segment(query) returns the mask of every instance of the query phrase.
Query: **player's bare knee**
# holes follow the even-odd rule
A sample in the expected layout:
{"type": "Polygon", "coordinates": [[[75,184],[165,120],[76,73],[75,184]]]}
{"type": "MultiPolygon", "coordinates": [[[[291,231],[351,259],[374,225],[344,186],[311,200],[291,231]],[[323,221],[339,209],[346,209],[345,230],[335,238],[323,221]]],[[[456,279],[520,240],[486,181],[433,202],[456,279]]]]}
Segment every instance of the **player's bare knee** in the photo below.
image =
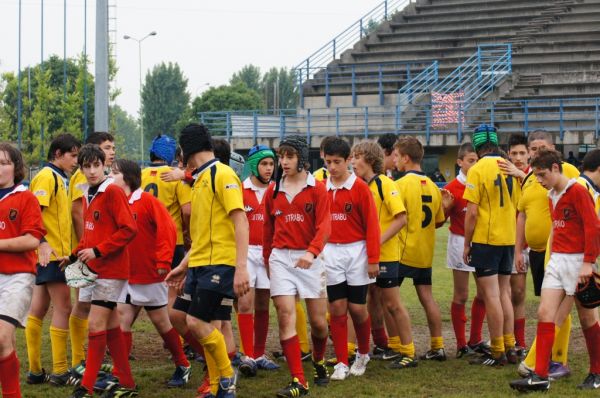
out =
{"type": "Polygon", "coordinates": [[[14,327],[11,325],[2,323],[4,324],[0,324],[0,358],[3,358],[10,354],[15,348],[13,343],[14,327]]]}

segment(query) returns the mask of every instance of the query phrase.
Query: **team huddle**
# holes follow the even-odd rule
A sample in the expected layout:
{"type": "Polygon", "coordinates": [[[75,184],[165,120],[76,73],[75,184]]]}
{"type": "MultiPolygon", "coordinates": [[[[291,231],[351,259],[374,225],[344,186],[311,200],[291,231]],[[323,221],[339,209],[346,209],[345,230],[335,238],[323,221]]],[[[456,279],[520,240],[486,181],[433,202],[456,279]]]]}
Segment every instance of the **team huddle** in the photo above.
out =
{"type": "Polygon", "coordinates": [[[150,151],[151,165],[142,170],[136,162],[115,158],[114,137],[107,133],[92,133],[83,145],[70,134],[56,136],[49,147],[47,163],[25,187],[25,166],[21,153],[10,144],[0,142],[0,380],[3,398],[21,397],[15,328],[25,327],[28,362],[27,383],[75,387],[70,397],[136,397],[139,393],[129,363],[133,345],[132,327],[143,308],[171,356],[175,370],[166,385],[175,388],[188,384],[191,372],[190,357],[202,357],[206,367],[197,397],[235,398],[237,373],[251,378],[259,371],[276,371],[280,366],[266,353],[271,299],[276,311],[281,352],[273,353],[286,361],[291,381],[275,394],[279,397],[296,397],[310,394],[302,363],[310,360],[314,368],[313,382],[317,387],[365,374],[371,359],[389,360],[389,369],[416,368],[420,361],[447,360],[440,309],[432,293],[432,267],[436,230],[450,220],[446,262],[453,275],[454,293],[450,309],[457,356],[474,365],[496,367],[516,363],[520,377],[509,385],[519,391],[548,390],[550,381],[568,375],[567,357],[573,304],[577,308],[590,360],[589,375],[577,388],[600,388],[600,329],[595,292],[595,264],[600,251],[600,149],[591,150],[583,159],[582,172],[562,161],[550,134],[542,130],[510,137],[506,153],[501,148],[495,127],[481,124],[457,153],[458,176],[441,190],[421,169],[425,149],[415,137],[389,134],[351,146],[340,137],[325,137],[320,145],[324,168],[309,173],[309,147],[303,136],[285,136],[276,150],[260,144],[250,149],[244,165],[231,154],[226,141],[213,138],[203,124],[190,124],[181,131],[178,142],[165,134],[154,139],[150,151]],[[405,279],[411,279],[427,320],[431,344],[417,356],[409,313],[401,300],[399,288],[405,279]],[[525,339],[525,287],[528,269],[532,272],[535,295],[540,297],[536,338],[528,348],[525,339]],[[46,372],[41,361],[43,320],[52,304],[50,331],[52,372],[46,372]],[[470,274],[477,287],[471,306],[470,336],[466,334],[470,274]],[[239,355],[232,325],[232,308],[236,312],[240,344],[239,355]],[[332,341],[335,358],[325,359],[328,340],[332,341]],[[489,328],[489,342],[481,336],[484,319],[489,328]],[[70,365],[67,352],[70,339],[70,365]]]}

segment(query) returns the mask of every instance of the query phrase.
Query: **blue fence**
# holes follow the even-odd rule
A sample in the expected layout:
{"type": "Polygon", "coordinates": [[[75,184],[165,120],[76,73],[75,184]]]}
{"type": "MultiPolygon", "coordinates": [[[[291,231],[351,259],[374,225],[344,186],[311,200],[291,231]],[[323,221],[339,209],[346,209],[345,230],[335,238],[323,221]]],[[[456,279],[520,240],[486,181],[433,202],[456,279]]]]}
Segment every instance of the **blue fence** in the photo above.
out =
{"type": "Polygon", "coordinates": [[[302,111],[292,110],[262,111],[211,112],[201,113],[200,118],[214,134],[224,136],[228,139],[237,138],[253,139],[255,141],[259,138],[281,138],[291,134],[301,134],[307,137],[335,135],[340,136],[358,136],[367,138],[385,133],[425,135],[428,144],[431,136],[435,134],[456,135],[460,142],[464,133],[470,133],[477,124],[487,123],[496,124],[502,133],[528,133],[536,129],[543,128],[558,134],[561,140],[567,131],[574,132],[592,132],[596,138],[600,138],[600,98],[558,98],[539,100],[503,100],[491,102],[477,102],[466,108],[462,102],[454,102],[445,104],[447,108],[437,108],[431,104],[412,106],[413,111],[408,115],[399,106],[391,107],[360,107],[308,109],[302,111]]]}

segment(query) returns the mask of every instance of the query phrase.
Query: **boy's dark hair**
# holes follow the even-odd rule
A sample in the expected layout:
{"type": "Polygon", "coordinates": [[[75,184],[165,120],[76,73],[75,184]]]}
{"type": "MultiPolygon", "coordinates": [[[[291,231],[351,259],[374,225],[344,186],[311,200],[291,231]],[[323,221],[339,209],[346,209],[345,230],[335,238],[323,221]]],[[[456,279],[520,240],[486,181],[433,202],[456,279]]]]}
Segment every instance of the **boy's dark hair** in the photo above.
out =
{"type": "Polygon", "coordinates": [[[592,172],[597,170],[600,166],[600,149],[595,149],[588,151],[585,155],[583,159],[582,166],[583,171],[590,171],[592,172]]]}
{"type": "Polygon", "coordinates": [[[526,148],[528,143],[527,139],[524,135],[520,134],[513,134],[509,137],[508,146],[509,152],[512,147],[520,145],[524,145],[526,148]]]}
{"type": "Polygon", "coordinates": [[[401,155],[408,155],[413,163],[420,163],[424,156],[424,150],[423,146],[420,141],[416,138],[412,136],[403,136],[398,139],[393,148],[398,150],[401,155]]]}
{"type": "Polygon", "coordinates": [[[216,158],[222,163],[228,166],[230,161],[231,155],[231,148],[229,144],[226,140],[219,138],[215,138],[213,141],[213,151],[216,158]]]}
{"type": "Polygon", "coordinates": [[[105,156],[104,152],[98,145],[94,144],[86,144],[81,147],[78,156],[78,166],[82,167],[86,164],[90,164],[98,160],[103,164],[105,163],[105,156]]]}
{"type": "Polygon", "coordinates": [[[325,147],[327,143],[338,138],[339,137],[333,136],[327,136],[323,138],[320,145],[320,151],[323,152],[325,147]]]}
{"type": "Polygon", "coordinates": [[[0,142],[0,152],[4,152],[7,153],[8,157],[14,166],[14,172],[13,181],[15,185],[23,181],[26,172],[24,160],[20,151],[16,148],[10,144],[5,142],[0,142]]]}
{"type": "Polygon", "coordinates": [[[394,148],[394,146],[398,138],[395,134],[391,133],[388,133],[383,135],[378,138],[377,142],[383,150],[385,155],[387,156],[391,155],[392,152],[394,148]]]}
{"type": "Polygon", "coordinates": [[[459,148],[457,158],[461,160],[465,158],[464,157],[470,153],[476,153],[476,152],[472,144],[468,142],[464,142],[459,148]]]}
{"type": "Polygon", "coordinates": [[[552,145],[553,143],[553,138],[552,134],[545,130],[541,129],[532,132],[528,135],[528,139],[527,140],[528,146],[532,141],[539,140],[543,140],[552,145]]]}
{"type": "Polygon", "coordinates": [[[118,159],[113,163],[113,168],[116,168],[123,176],[123,180],[129,187],[132,192],[138,189],[141,185],[141,169],[138,164],[132,161],[124,159],[118,159]]]}
{"type": "Polygon", "coordinates": [[[81,142],[71,134],[65,133],[56,136],[52,141],[49,148],[47,156],[47,160],[51,161],[55,160],[56,156],[56,152],[59,151],[61,155],[72,151],[81,147],[81,142]]]}
{"type": "Polygon", "coordinates": [[[349,144],[344,140],[340,138],[336,137],[335,138],[328,140],[325,145],[323,149],[325,156],[329,155],[330,156],[339,156],[345,159],[349,159],[351,149],[349,144]]]}
{"type": "Polygon", "coordinates": [[[551,170],[553,164],[557,164],[559,166],[559,170],[562,174],[562,162],[560,153],[554,150],[549,150],[543,149],[537,152],[537,156],[531,161],[531,165],[532,169],[534,168],[551,170]]]}
{"type": "Polygon", "coordinates": [[[106,141],[114,142],[115,140],[113,135],[107,132],[94,132],[89,135],[85,141],[86,144],[93,144],[100,145],[106,141]]]}
{"type": "Polygon", "coordinates": [[[213,140],[206,126],[202,124],[193,123],[188,125],[181,131],[179,141],[183,154],[183,161],[186,165],[190,156],[196,153],[206,151],[213,152],[213,140]]]}

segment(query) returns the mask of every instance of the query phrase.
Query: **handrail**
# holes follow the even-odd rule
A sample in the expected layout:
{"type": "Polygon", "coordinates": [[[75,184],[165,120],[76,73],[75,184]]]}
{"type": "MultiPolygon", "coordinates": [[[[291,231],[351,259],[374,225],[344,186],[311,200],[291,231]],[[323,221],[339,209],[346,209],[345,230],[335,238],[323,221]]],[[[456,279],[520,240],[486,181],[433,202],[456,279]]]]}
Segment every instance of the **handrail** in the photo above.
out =
{"type": "Polygon", "coordinates": [[[414,94],[429,92],[433,85],[437,84],[439,67],[438,61],[434,61],[430,66],[426,68],[413,78],[404,86],[398,91],[398,106],[403,106],[414,103],[414,94]]]}
{"type": "Polygon", "coordinates": [[[388,20],[393,13],[411,3],[413,0],[384,0],[343,31],[321,47],[293,68],[298,73],[299,85],[311,77],[311,70],[323,68],[344,51],[351,47],[358,41],[370,33],[371,28],[368,24],[378,24],[383,21],[388,20]]]}

